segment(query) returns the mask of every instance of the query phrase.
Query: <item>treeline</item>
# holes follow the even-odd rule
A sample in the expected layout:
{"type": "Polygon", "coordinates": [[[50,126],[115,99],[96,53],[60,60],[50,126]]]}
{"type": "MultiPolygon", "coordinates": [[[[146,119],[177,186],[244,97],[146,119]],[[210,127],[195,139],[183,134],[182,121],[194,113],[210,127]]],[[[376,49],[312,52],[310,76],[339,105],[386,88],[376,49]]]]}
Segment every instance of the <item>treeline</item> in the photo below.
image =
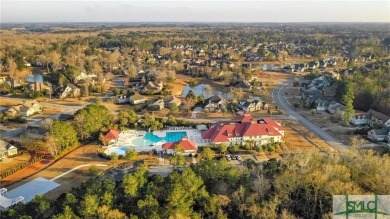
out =
{"type": "Polygon", "coordinates": [[[125,176],[120,182],[115,182],[110,179],[94,178],[85,182],[79,187],[66,194],[62,194],[57,200],[47,200],[42,196],[38,196],[27,204],[20,203],[1,214],[1,218],[62,218],[148,218],[286,218],[332,218],[332,195],[349,194],[389,194],[390,190],[390,157],[378,157],[370,152],[361,152],[354,149],[344,154],[300,154],[290,155],[281,161],[271,160],[258,166],[251,160],[244,160],[242,169],[228,164],[226,160],[204,160],[197,164],[180,170],[176,170],[166,177],[150,175],[144,166],[140,166],[136,172],[125,176]]]}
{"type": "Polygon", "coordinates": [[[358,110],[364,111],[368,111],[370,108],[388,115],[390,115],[390,66],[384,64],[378,63],[374,63],[373,66],[377,66],[372,70],[368,70],[364,67],[356,67],[353,69],[354,73],[350,75],[344,75],[339,85],[336,95],[343,104],[347,104],[348,101],[342,97],[348,96],[353,102],[353,107],[358,110]]]}

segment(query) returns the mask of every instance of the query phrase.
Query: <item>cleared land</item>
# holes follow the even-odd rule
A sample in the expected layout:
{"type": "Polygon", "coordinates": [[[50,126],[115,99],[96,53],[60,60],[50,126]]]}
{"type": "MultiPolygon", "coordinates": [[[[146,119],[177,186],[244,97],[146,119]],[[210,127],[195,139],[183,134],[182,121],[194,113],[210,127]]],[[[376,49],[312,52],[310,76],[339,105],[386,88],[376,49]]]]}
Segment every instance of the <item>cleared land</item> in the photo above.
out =
{"type": "Polygon", "coordinates": [[[4,172],[8,170],[18,166],[30,160],[31,156],[29,152],[27,151],[21,151],[24,153],[22,154],[12,158],[4,158],[0,163],[1,167],[0,169],[0,173],[4,172]]]}

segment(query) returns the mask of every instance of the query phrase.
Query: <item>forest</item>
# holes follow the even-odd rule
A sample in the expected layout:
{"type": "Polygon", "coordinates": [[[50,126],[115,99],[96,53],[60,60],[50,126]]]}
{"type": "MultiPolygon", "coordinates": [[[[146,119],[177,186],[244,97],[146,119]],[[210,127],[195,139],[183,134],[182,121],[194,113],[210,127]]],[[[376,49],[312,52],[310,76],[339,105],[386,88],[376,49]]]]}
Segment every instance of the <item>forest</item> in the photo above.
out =
{"type": "Polygon", "coordinates": [[[245,160],[242,168],[238,168],[227,163],[224,159],[217,161],[204,156],[198,164],[185,167],[178,167],[167,177],[148,174],[148,168],[141,163],[135,172],[124,176],[118,183],[107,177],[98,176],[85,181],[81,186],[63,194],[54,201],[38,196],[27,204],[20,203],[1,214],[1,218],[35,218],[39,219],[48,218],[64,219],[85,218],[99,218],[103,219],[136,218],[281,218],[285,219],[302,218],[332,218],[332,195],[341,194],[390,194],[390,160],[388,156],[380,157],[369,151],[360,151],[355,147],[345,153],[327,155],[318,153],[308,154],[291,154],[281,161],[271,160],[257,166],[252,160],[245,160]]]}

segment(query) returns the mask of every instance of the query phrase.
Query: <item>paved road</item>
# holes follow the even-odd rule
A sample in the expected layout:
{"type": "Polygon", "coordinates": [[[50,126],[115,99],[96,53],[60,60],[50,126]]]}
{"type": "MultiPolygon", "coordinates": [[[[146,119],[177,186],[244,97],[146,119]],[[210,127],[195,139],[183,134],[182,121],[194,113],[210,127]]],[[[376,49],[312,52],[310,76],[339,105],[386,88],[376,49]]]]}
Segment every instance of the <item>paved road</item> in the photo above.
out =
{"type": "Polygon", "coordinates": [[[273,91],[272,93],[272,97],[279,109],[283,110],[285,113],[292,117],[301,124],[316,135],[321,139],[325,141],[330,145],[337,149],[344,149],[348,146],[341,142],[331,134],[324,130],[314,123],[309,120],[305,118],[295,111],[294,110],[289,104],[286,99],[285,95],[287,86],[289,85],[290,81],[286,81],[281,85],[277,86],[273,91]]]}

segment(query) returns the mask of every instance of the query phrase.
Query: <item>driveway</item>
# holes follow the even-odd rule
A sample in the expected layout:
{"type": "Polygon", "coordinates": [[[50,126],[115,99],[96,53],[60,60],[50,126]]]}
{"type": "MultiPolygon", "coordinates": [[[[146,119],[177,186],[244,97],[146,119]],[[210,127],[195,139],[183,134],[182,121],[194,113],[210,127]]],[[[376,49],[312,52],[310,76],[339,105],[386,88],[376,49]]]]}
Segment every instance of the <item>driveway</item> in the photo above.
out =
{"type": "Polygon", "coordinates": [[[291,81],[292,80],[287,80],[280,85],[274,88],[273,92],[272,93],[272,97],[279,109],[283,110],[284,112],[297,121],[305,127],[330,145],[337,149],[341,150],[345,149],[348,146],[341,142],[335,137],[331,134],[324,130],[314,123],[307,119],[302,116],[293,109],[288,102],[285,97],[286,89],[291,81]]]}

